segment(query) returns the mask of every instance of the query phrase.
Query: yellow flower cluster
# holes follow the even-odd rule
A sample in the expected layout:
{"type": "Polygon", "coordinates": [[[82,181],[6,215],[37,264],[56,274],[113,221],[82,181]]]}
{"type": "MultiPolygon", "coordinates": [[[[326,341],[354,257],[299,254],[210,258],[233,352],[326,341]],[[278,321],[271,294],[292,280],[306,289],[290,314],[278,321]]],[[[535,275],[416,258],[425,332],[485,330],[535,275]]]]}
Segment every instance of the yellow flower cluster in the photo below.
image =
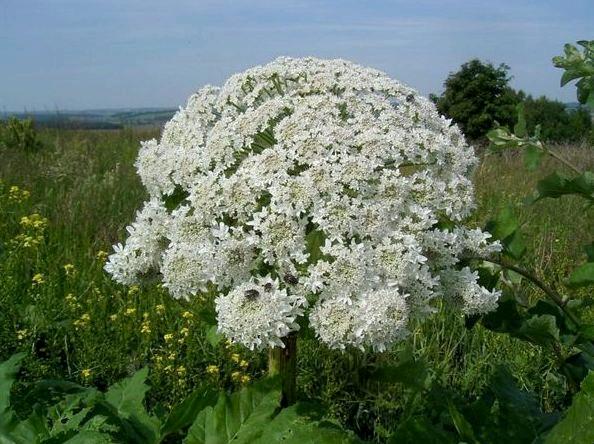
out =
{"type": "Polygon", "coordinates": [[[44,283],[45,283],[45,279],[42,273],[36,273],[32,278],[33,285],[40,285],[44,283]]]}
{"type": "Polygon", "coordinates": [[[23,229],[32,230],[39,230],[43,231],[47,226],[48,220],[37,213],[33,213],[32,215],[26,216],[21,217],[20,224],[23,229]]]}
{"type": "Polygon", "coordinates": [[[151,333],[150,322],[149,317],[149,313],[145,312],[144,314],[143,312],[143,320],[141,326],[141,331],[140,329],[141,334],[148,335],[151,333]]]}
{"type": "Polygon", "coordinates": [[[48,220],[37,213],[35,213],[28,216],[23,216],[20,220],[20,224],[22,231],[11,242],[18,247],[29,248],[34,248],[38,246],[43,242],[44,236],[44,232],[48,224],[48,220]]]}
{"type": "Polygon", "coordinates": [[[82,308],[81,304],[78,301],[76,297],[72,293],[68,293],[65,297],[65,300],[68,306],[71,310],[76,310],[82,308]]]}
{"type": "Polygon", "coordinates": [[[250,376],[239,371],[236,371],[231,374],[231,378],[233,382],[242,384],[246,384],[250,382],[251,379],[250,376]]]}
{"type": "Polygon", "coordinates": [[[66,276],[71,276],[75,274],[76,270],[75,266],[72,264],[68,263],[63,266],[66,276]]]}
{"type": "Polygon", "coordinates": [[[9,200],[13,201],[17,203],[21,203],[27,200],[30,196],[30,192],[13,185],[9,189],[8,196],[9,200]]]}
{"type": "Polygon", "coordinates": [[[89,323],[91,319],[90,315],[87,313],[85,313],[81,315],[81,317],[73,322],[74,325],[76,330],[82,329],[88,326],[89,323]]]}
{"type": "Polygon", "coordinates": [[[25,339],[28,335],[29,333],[27,329],[23,329],[21,330],[17,330],[16,332],[17,336],[17,340],[21,341],[25,339]]]}
{"type": "Polygon", "coordinates": [[[101,250],[96,253],[96,259],[101,263],[105,263],[109,255],[106,251],[101,250]]]}

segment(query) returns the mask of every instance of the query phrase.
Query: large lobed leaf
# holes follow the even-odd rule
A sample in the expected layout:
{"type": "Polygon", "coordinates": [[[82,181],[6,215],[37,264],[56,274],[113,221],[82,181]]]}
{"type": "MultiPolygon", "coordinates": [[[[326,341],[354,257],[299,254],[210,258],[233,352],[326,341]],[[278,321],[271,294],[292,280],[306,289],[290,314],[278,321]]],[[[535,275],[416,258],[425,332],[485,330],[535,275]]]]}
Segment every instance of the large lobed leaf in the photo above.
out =
{"type": "Polygon", "coordinates": [[[233,394],[221,393],[215,406],[207,407],[199,413],[185,440],[184,444],[225,444],[229,443],[242,444],[283,442],[288,443],[345,443],[358,442],[353,436],[347,433],[337,425],[321,419],[321,414],[311,405],[299,404],[280,410],[281,393],[278,381],[268,379],[233,394]]]}
{"type": "Polygon", "coordinates": [[[132,376],[121,381],[111,386],[105,394],[106,406],[111,408],[116,417],[121,421],[121,426],[130,439],[136,442],[148,443],[157,441],[159,436],[159,421],[147,413],[143,404],[144,397],[149,388],[145,382],[148,375],[148,368],[145,367],[137,372],[132,376]]]}
{"type": "Polygon", "coordinates": [[[184,443],[189,444],[219,444],[233,442],[237,443],[244,442],[252,442],[262,434],[262,426],[272,419],[274,412],[280,404],[280,389],[272,381],[265,381],[232,394],[220,393],[216,405],[207,407],[199,413],[196,419],[190,428],[184,443]]]}
{"type": "Polygon", "coordinates": [[[2,362],[0,365],[0,433],[5,431],[5,430],[14,419],[14,414],[10,408],[10,391],[20,367],[20,363],[26,354],[20,353],[14,355],[6,361],[2,362]]]}

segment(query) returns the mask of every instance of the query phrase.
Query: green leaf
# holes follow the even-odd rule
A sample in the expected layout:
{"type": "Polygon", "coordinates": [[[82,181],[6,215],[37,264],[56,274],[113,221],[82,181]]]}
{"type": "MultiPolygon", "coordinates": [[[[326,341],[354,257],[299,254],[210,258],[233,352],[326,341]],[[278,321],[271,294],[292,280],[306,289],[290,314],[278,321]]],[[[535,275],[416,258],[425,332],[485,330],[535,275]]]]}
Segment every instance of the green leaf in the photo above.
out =
{"type": "Polygon", "coordinates": [[[566,412],[563,419],[555,426],[547,436],[545,442],[548,444],[557,444],[561,443],[568,444],[574,443],[578,444],[594,442],[594,372],[590,372],[583,382],[579,393],[575,395],[572,404],[566,412]]]}
{"type": "Polygon", "coordinates": [[[154,442],[157,438],[159,425],[157,419],[149,416],[144,407],[143,402],[145,395],[149,388],[145,383],[148,373],[148,368],[146,367],[137,372],[132,376],[121,381],[111,386],[105,394],[105,402],[114,409],[118,417],[122,419],[122,426],[130,436],[135,437],[135,440],[141,440],[145,442],[154,442]]]}
{"type": "Polygon", "coordinates": [[[175,433],[192,424],[199,412],[209,406],[214,406],[217,400],[218,393],[209,389],[201,389],[195,391],[182,402],[173,409],[167,417],[160,430],[160,435],[161,439],[170,434],[175,433]]]}
{"type": "Polygon", "coordinates": [[[109,444],[114,442],[110,435],[95,431],[88,431],[82,431],[78,433],[72,438],[64,442],[64,444],[109,444]]]}
{"type": "MultiPolygon", "coordinates": [[[[568,381],[572,381],[576,384],[578,384],[586,378],[591,370],[594,370],[594,358],[591,353],[586,352],[582,352],[576,353],[566,358],[560,368],[561,373],[566,377],[568,381]]],[[[581,344],[578,348],[582,348],[581,344]]]]}
{"type": "Polygon", "coordinates": [[[547,345],[559,341],[559,328],[557,327],[555,315],[539,315],[538,316],[534,316],[525,321],[519,330],[519,334],[533,343],[541,345],[547,345]]]}
{"type": "Polygon", "coordinates": [[[211,346],[216,347],[224,337],[224,336],[218,333],[218,327],[215,325],[214,325],[207,327],[206,338],[208,342],[211,346]]]}
{"type": "Polygon", "coordinates": [[[488,222],[485,229],[497,240],[503,240],[511,236],[519,228],[519,224],[512,208],[509,206],[504,208],[497,213],[495,218],[488,222]]]}
{"type": "Polygon", "coordinates": [[[246,387],[239,392],[229,395],[225,393],[220,394],[216,405],[207,407],[200,412],[192,425],[184,442],[186,444],[220,444],[233,442],[238,444],[242,442],[250,443],[260,436],[280,404],[280,389],[276,380],[265,380],[250,387],[246,387]]]}
{"type": "Polygon", "coordinates": [[[14,414],[10,407],[10,396],[11,388],[16,378],[16,376],[20,368],[20,364],[25,356],[25,353],[19,353],[12,356],[7,360],[0,364],[0,432],[4,431],[7,426],[14,421],[14,414]]]}
{"type": "Polygon", "coordinates": [[[143,402],[146,393],[149,389],[149,385],[144,384],[148,375],[148,368],[146,367],[137,372],[132,376],[116,383],[109,388],[105,395],[105,400],[114,407],[122,417],[129,417],[140,412],[145,412],[143,402]]]}
{"type": "MultiPolygon", "coordinates": [[[[307,403],[299,403],[284,409],[266,426],[261,436],[252,443],[256,444],[269,444],[282,442],[288,444],[343,444],[357,443],[362,442],[351,433],[347,432],[338,425],[332,422],[321,420],[321,413],[318,406],[307,403]]],[[[250,441],[241,441],[247,443],[251,443],[250,441]]]]}
{"type": "Polygon", "coordinates": [[[179,205],[183,202],[189,197],[189,193],[177,184],[174,190],[170,195],[163,196],[164,206],[165,204],[166,209],[170,212],[174,210],[179,207],[179,205]]]}
{"type": "Polygon", "coordinates": [[[529,144],[524,151],[524,164],[526,168],[530,171],[535,170],[540,164],[542,158],[544,154],[542,150],[538,146],[529,144]]]}
{"type": "Polygon", "coordinates": [[[512,207],[505,207],[497,213],[496,217],[486,224],[485,230],[492,234],[495,239],[500,240],[504,248],[503,252],[507,255],[515,259],[520,259],[526,250],[526,248],[521,231],[519,230],[520,226],[512,207]]]}
{"type": "Polygon", "coordinates": [[[557,198],[566,195],[577,194],[589,200],[594,200],[594,173],[587,171],[582,174],[571,179],[559,173],[555,172],[538,182],[537,189],[539,194],[537,200],[548,197],[553,198],[557,198]]]}
{"type": "Polygon", "coordinates": [[[452,420],[457,431],[461,438],[468,442],[477,442],[474,433],[473,429],[471,425],[466,419],[459,411],[450,400],[448,403],[448,409],[452,420]]]}
{"type": "Polygon", "coordinates": [[[416,444],[420,443],[427,444],[459,444],[459,439],[434,424],[427,417],[414,417],[401,422],[395,432],[388,441],[388,444],[416,444]]]}
{"type": "Polygon", "coordinates": [[[306,240],[307,250],[309,254],[308,262],[314,264],[319,260],[323,258],[323,253],[321,252],[321,248],[324,244],[326,239],[323,231],[313,228],[307,234],[305,240],[306,240]]]}
{"type": "Polygon", "coordinates": [[[583,264],[574,270],[571,274],[567,282],[567,286],[571,288],[576,288],[594,285],[594,262],[588,262],[583,264]]]}

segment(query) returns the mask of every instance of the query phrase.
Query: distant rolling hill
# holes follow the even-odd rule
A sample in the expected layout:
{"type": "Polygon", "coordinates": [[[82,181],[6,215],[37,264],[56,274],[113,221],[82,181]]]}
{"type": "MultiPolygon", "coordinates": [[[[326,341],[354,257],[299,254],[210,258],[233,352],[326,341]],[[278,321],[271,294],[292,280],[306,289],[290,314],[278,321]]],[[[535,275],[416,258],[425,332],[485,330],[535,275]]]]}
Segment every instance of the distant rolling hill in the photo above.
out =
{"type": "Polygon", "coordinates": [[[131,108],[127,109],[110,109],[67,111],[42,111],[20,112],[0,112],[0,121],[13,116],[22,119],[27,118],[33,120],[39,127],[86,129],[118,129],[126,127],[160,127],[173,116],[177,109],[169,108],[131,108]]]}

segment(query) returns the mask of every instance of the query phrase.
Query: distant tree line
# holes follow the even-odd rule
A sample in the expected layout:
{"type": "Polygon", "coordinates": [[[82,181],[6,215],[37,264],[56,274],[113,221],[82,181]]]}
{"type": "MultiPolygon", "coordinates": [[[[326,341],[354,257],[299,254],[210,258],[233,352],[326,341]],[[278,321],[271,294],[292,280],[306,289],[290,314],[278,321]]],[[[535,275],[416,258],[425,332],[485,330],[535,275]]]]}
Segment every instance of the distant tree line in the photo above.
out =
{"type": "Polygon", "coordinates": [[[450,118],[460,126],[468,139],[477,141],[485,138],[487,132],[497,125],[512,127],[517,117],[517,105],[523,102],[528,131],[533,132],[537,124],[541,124],[541,135],[543,139],[552,142],[575,142],[587,139],[594,143],[594,131],[590,111],[583,107],[577,107],[570,109],[562,102],[543,97],[535,98],[522,91],[516,91],[509,84],[511,78],[508,65],[502,64],[497,66],[474,59],[461,66],[459,70],[450,74],[444,82],[444,91],[440,96],[432,95],[432,99],[441,113],[450,118]]]}

